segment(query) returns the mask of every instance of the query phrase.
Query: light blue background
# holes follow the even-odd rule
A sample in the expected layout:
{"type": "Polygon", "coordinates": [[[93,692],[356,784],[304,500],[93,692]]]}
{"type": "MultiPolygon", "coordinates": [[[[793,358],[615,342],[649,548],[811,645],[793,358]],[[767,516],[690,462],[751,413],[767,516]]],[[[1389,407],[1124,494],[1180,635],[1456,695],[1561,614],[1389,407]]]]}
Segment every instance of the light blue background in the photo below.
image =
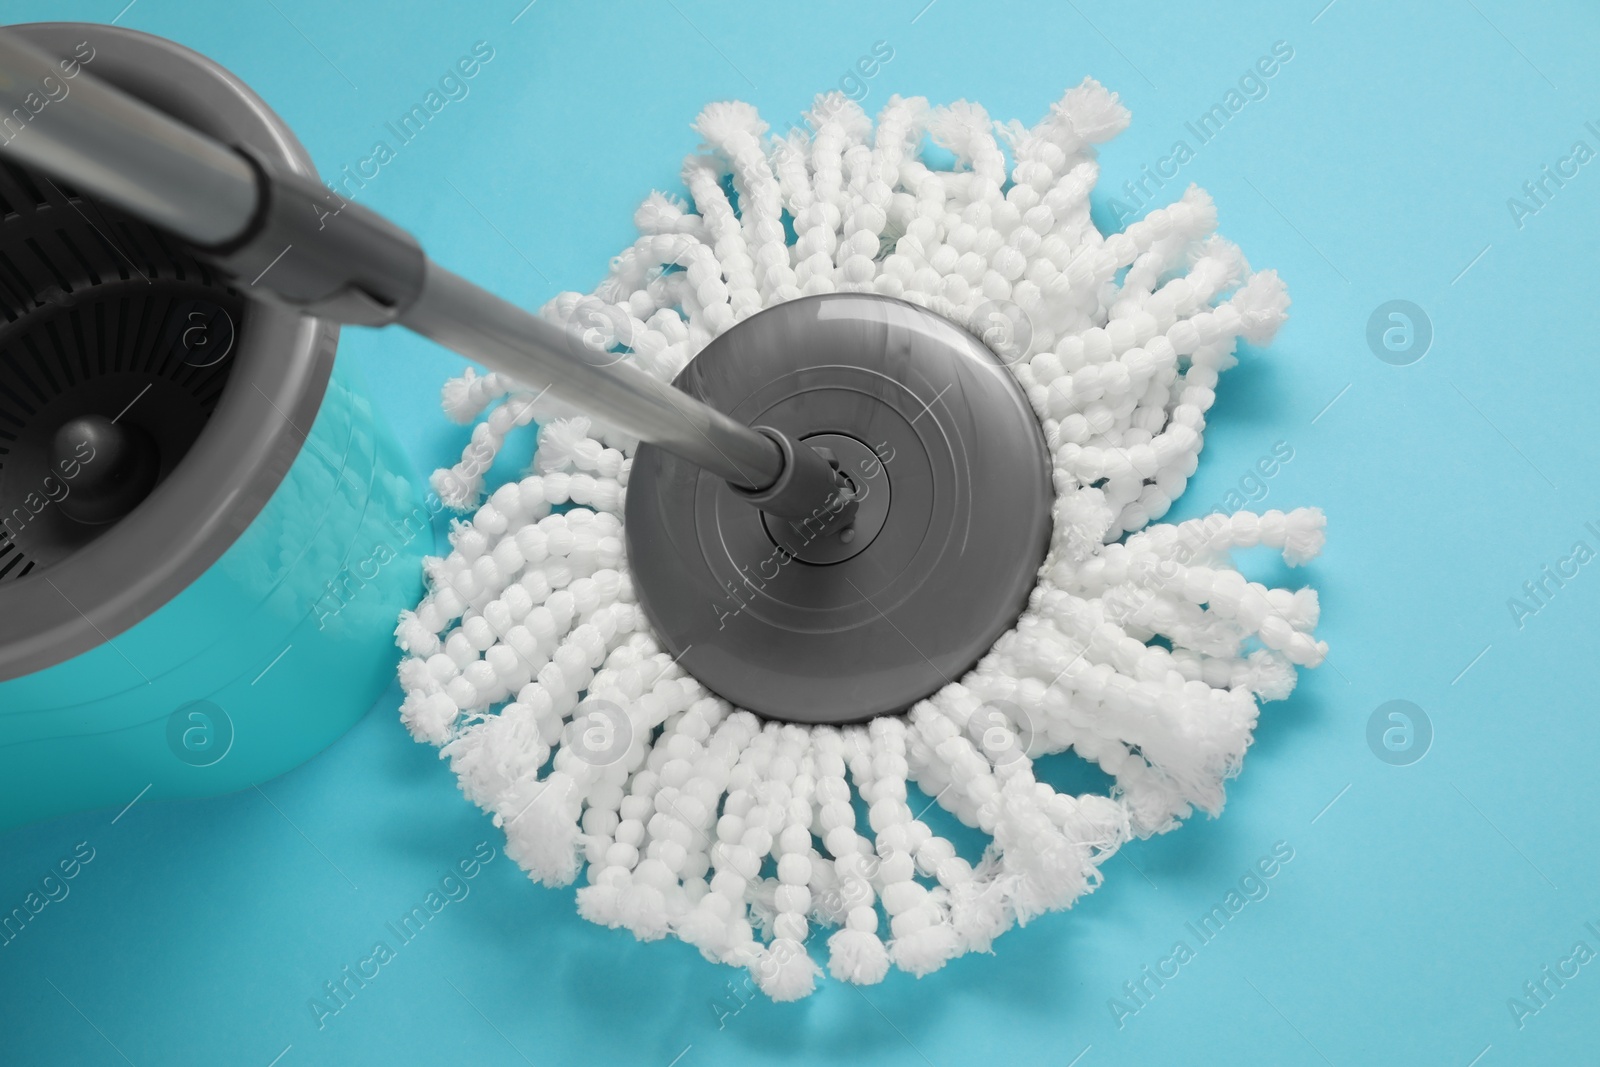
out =
{"type": "MultiPolygon", "coordinates": [[[[476,40],[492,44],[495,59],[361,197],[415,231],[438,259],[531,306],[562,288],[587,289],[632,236],[631,211],[652,187],[673,188],[696,112],[711,99],[748,98],[781,125],[882,40],[895,56],[867,86],[869,111],[895,92],[981,101],[996,117],[1032,120],[1087,73],[1121,93],[1135,121],[1102,155],[1107,187],[1153,162],[1277,40],[1295,56],[1181,173],[1216,196],[1223,232],[1288,280],[1295,307],[1277,342],[1225,375],[1202,463],[1177,516],[1203,513],[1280,440],[1295,450],[1259,507],[1324,506],[1330,545],[1305,576],[1320,589],[1331,658],[1286,703],[1270,705],[1224,816],[1123,850],[1096,894],[920,981],[899,974],[862,991],[829,981],[808,1001],[776,1006],[760,998],[717,1023],[737,975],[674,941],[644,945],[576,918],[572,891],[535,887],[502,854],[320,1032],[306,1004],[480,841],[503,843],[427,747],[412,744],[397,722],[393,691],[343,741],[302,769],[235,796],[60,818],[0,838],[0,910],[9,910],[80,840],[96,849],[93,860],[0,957],[0,1059],[9,1064],[556,1064],[1039,1063],[1512,1064],[1594,1059],[1600,962],[1585,967],[1519,1030],[1506,1003],[1597,925],[1595,643],[1600,563],[1590,563],[1519,631],[1506,602],[1600,521],[1594,435],[1600,162],[1590,163],[1519,229],[1505,203],[1600,120],[1600,15],[1592,5],[1352,0],[1225,4],[984,4],[968,0],[738,5],[678,0],[581,6],[568,0],[487,3],[137,0],[120,23],[173,37],[232,67],[288,119],[327,175],[354,161],[476,40]],[[1119,1030],[1107,1001],[1158,959],[1278,840],[1295,849],[1264,901],[1252,903],[1119,1030]],[[1404,368],[1379,361],[1364,340],[1368,315],[1391,298],[1417,302],[1436,332],[1427,358],[1404,368]],[[1420,704],[1437,734],[1420,763],[1390,767],[1368,750],[1367,717],[1391,698],[1420,704]]],[[[460,362],[414,337],[353,331],[345,339],[422,468],[451,459],[466,437],[437,412],[437,386],[460,362]]],[[[112,20],[126,0],[8,3],[4,18],[112,20]]]]}

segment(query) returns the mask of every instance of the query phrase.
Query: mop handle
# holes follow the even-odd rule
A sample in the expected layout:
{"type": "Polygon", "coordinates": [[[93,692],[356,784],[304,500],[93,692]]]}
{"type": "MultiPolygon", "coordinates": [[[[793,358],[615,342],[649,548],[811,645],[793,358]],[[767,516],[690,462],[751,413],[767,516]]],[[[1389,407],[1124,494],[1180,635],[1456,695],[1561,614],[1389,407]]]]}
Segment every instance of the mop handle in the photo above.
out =
{"type": "Polygon", "coordinates": [[[713,472],[761,509],[798,519],[817,514],[844,484],[827,457],[768,427],[751,428],[609,353],[593,351],[581,338],[488,292],[429,260],[413,236],[371,210],[342,198],[316,180],[287,170],[246,148],[228,147],[92,75],[74,60],[55,61],[12,32],[0,31],[0,151],[186,239],[254,295],[289,304],[308,314],[361,325],[401,324],[467,357],[601,416],[608,424],[713,472]]]}

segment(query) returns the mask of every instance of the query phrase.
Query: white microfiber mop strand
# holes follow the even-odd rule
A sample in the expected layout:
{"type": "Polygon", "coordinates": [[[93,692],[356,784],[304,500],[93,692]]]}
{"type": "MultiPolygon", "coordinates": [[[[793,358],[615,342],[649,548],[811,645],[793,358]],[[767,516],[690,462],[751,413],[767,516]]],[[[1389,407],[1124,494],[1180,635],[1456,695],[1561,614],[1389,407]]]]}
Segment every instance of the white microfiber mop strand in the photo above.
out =
{"type": "Polygon", "coordinates": [[[770,724],[715,697],[660,650],[633,596],[620,523],[634,443],[499,374],[464,374],[443,389],[448,414],[477,424],[461,465],[436,473],[433,486],[457,509],[478,505],[488,465],[515,426],[540,423],[534,473],[495,489],[469,522],[454,524],[449,557],[428,560],[429,595],[400,621],[402,720],[416,738],[443,747],[466,795],[505,828],[508,854],[542,883],[568,885],[588,863],[577,906],[585,917],[648,940],[675,934],[712,959],[750,968],[760,988],[777,1001],[809,995],[820,972],[806,945],[814,927],[827,929],[827,969],[838,980],[873,984],[893,966],[919,976],[1096,887],[1100,863],[1130,836],[1168,831],[1195,808],[1215,814],[1252,738],[1258,701],[1287,697],[1299,666],[1319,664],[1316,594],[1251,584],[1228,561],[1233,546],[1268,545],[1297,566],[1321,549],[1324,517],[1314,508],[1155,525],[1195,471],[1206,413],[1238,339],[1270,340],[1289,302],[1273,272],[1252,273],[1236,247],[1214,236],[1214,205],[1197,187],[1118,234],[1102,236],[1088,214],[1098,169],[1093,148],[1127,125],[1116,96],[1086,79],[1033,128],[993,124],[980,106],[891,98],[876,123],[838,93],[817,98],[811,134],[773,138],[748,104],[713,104],[697,120],[708,149],[683,167],[694,208],[654,193],[636,214],[641,235],[590,296],[564,292],[542,314],[583,329],[586,343],[668,380],[719,333],[759,310],[803,295],[854,289],[917,302],[982,334],[1028,391],[1054,461],[1054,538],[1026,612],[973,671],[903,714],[845,728],[770,724]],[[1062,795],[1034,777],[1033,759],[1071,749],[1115,778],[1112,795],[1062,795]],[[908,782],[991,842],[974,866],[907,805],[908,782]],[[954,171],[932,170],[917,158],[924,132],[957,157],[954,171]],[[1008,179],[998,134],[1015,159],[1008,179]]]}

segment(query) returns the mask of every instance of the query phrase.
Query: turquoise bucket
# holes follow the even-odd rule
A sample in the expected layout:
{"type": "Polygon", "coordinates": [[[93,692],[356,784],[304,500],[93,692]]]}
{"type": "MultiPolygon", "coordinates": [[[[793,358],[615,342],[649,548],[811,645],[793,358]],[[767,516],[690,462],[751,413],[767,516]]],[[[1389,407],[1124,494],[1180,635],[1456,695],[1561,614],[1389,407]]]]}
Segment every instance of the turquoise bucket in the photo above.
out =
{"type": "MultiPolygon", "coordinates": [[[[336,357],[338,327],[244,298],[154,232],[57,184],[9,167],[0,182],[8,213],[0,228],[0,253],[26,270],[31,255],[49,267],[34,287],[0,282],[0,459],[0,830],[56,814],[166,797],[210,795],[249,787],[301,764],[347,731],[394,679],[394,618],[421,595],[421,558],[434,549],[433,520],[441,506],[412,473],[398,442],[374,412],[348,357],[336,357]],[[67,513],[81,507],[94,464],[42,466],[37,441],[68,415],[101,417],[143,443],[161,470],[147,496],[110,524],[84,526],[67,513]],[[100,234],[74,236],[75,217],[100,234]]],[[[169,41],[109,26],[50,24],[18,28],[63,59],[63,85],[73,61],[202,129],[314,173],[303,149],[267,106],[219,66],[169,41]]]]}

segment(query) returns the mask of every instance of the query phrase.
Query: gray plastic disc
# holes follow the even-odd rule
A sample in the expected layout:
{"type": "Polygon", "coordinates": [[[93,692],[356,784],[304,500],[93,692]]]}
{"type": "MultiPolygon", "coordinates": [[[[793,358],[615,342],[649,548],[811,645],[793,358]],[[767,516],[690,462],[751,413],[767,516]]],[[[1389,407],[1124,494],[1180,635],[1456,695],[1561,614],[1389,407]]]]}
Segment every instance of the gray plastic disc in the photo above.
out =
{"type": "Polygon", "coordinates": [[[633,581],[640,603],[668,652],[715,693],[765,718],[800,723],[851,723],[902,710],[964,675],[1012,624],[1025,606],[1047,547],[1053,495],[1043,433],[1017,381],[979,340],[949,321],[908,302],[867,294],[832,294],[799,299],[755,314],[708,345],[677,378],[676,386],[749,425],[767,425],[830,447],[863,497],[853,527],[816,538],[746,504],[723,480],[647,443],[636,451],[627,492],[626,534],[633,581]]]}

